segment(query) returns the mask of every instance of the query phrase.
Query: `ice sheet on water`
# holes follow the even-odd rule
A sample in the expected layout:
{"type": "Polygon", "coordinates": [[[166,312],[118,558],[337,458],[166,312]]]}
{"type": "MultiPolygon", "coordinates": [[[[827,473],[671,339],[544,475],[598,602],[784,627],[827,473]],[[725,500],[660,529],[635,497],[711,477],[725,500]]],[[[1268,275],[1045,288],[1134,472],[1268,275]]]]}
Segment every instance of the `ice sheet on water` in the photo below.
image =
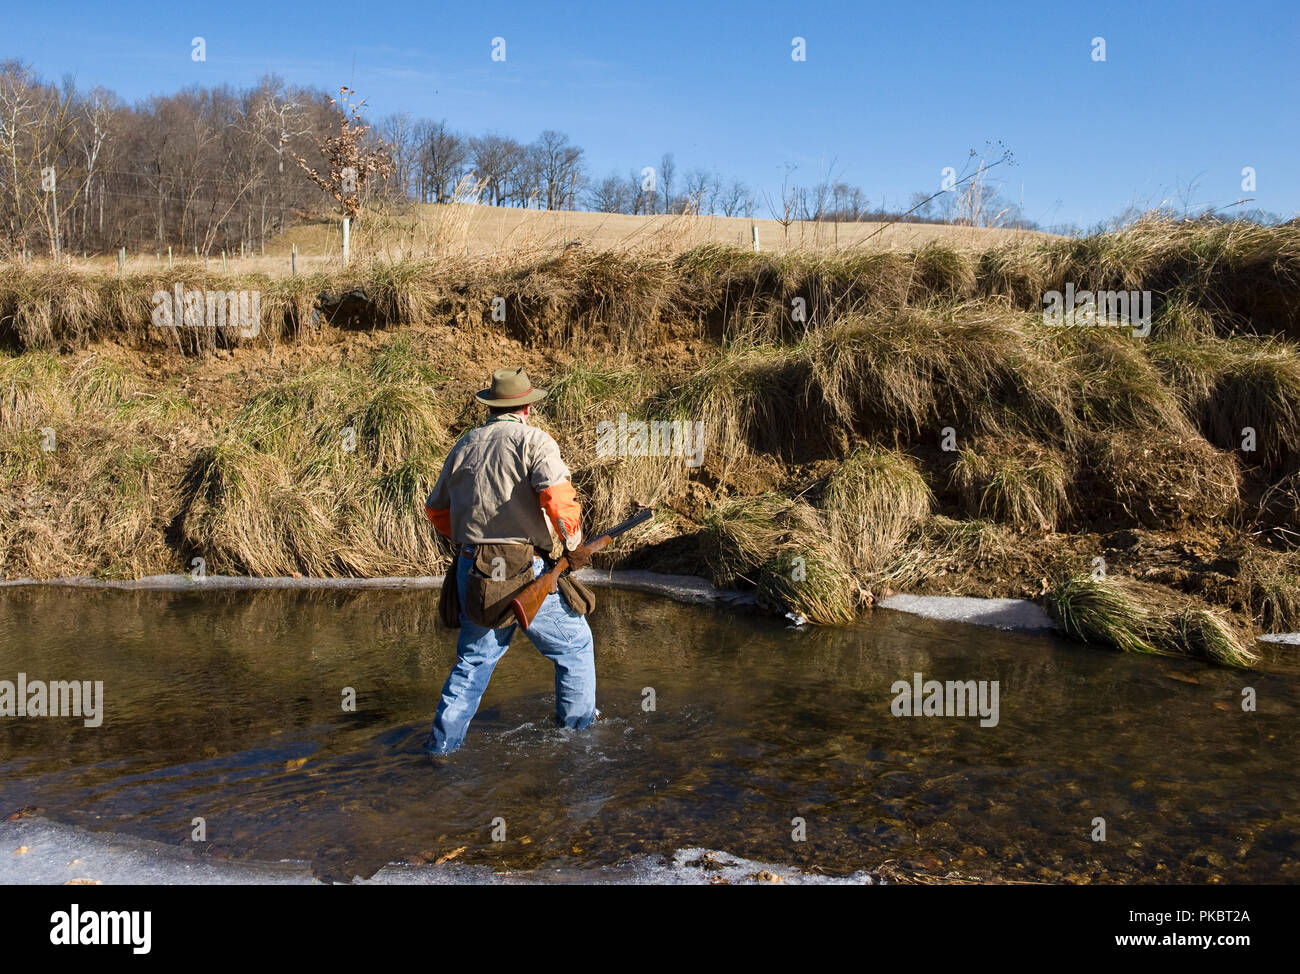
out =
{"type": "Polygon", "coordinates": [[[883,599],[878,604],[882,608],[905,612],[936,620],[985,626],[1008,630],[1028,631],[1056,629],[1056,625],[1040,605],[1026,600],[1002,598],[982,598],[951,596],[923,596],[900,594],[883,599]]]}
{"type": "Polygon", "coordinates": [[[90,880],[104,884],[134,884],[153,885],[176,884],[307,884],[316,882],[307,862],[242,862],[211,860],[196,855],[187,847],[178,847],[122,835],[88,831],[35,818],[26,818],[0,824],[0,884],[64,884],[72,880],[90,880]]]}
{"type": "MultiPolygon", "coordinates": [[[[32,817],[0,824],[0,885],[63,884],[74,879],[110,884],[166,885],[171,884],[317,884],[308,863],[217,861],[194,855],[191,849],[111,833],[93,832],[32,817]]],[[[442,865],[387,865],[369,878],[355,877],[355,883],[394,885],[540,884],[564,883],[689,885],[725,883],[735,885],[872,885],[879,881],[865,870],[842,878],[806,872],[797,867],[753,860],[718,850],[688,848],[677,851],[669,860],[644,855],[617,865],[598,867],[569,866],[499,873],[488,867],[449,863],[442,865]]]]}

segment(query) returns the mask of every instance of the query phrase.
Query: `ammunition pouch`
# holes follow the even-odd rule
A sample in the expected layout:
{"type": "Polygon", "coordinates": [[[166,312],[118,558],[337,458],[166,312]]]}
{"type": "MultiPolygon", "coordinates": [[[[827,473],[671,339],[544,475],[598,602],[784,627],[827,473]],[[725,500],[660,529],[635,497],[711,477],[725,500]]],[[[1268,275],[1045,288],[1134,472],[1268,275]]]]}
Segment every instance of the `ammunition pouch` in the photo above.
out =
{"type": "Polygon", "coordinates": [[[445,628],[456,629],[460,627],[460,613],[461,609],[457,579],[457,572],[460,555],[460,546],[455,546],[450,565],[444,576],[439,601],[439,618],[445,628]]]}
{"type": "Polygon", "coordinates": [[[534,580],[533,561],[536,549],[530,544],[505,543],[501,544],[479,544],[475,546],[467,587],[465,613],[470,620],[482,627],[496,629],[507,627],[515,622],[511,604],[517,595],[534,580]]]}
{"type": "Polygon", "coordinates": [[[571,572],[566,571],[560,575],[558,582],[558,588],[562,596],[572,609],[580,615],[584,616],[595,610],[596,602],[594,593],[584,584],[573,576],[571,572]]]}

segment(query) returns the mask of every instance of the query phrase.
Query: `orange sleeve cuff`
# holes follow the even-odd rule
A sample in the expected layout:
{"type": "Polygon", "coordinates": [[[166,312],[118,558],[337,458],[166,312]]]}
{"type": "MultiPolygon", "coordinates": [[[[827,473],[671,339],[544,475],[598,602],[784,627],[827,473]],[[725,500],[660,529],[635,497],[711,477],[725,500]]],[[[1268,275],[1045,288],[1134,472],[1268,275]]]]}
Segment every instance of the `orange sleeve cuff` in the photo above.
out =
{"type": "Polygon", "coordinates": [[[574,487],[570,481],[561,481],[539,492],[539,504],[554,524],[563,525],[564,532],[571,537],[575,536],[580,529],[580,508],[574,487]]]}
{"type": "Polygon", "coordinates": [[[437,531],[441,534],[449,538],[451,537],[451,513],[450,508],[444,509],[435,509],[426,505],[425,509],[426,515],[437,531]]]}

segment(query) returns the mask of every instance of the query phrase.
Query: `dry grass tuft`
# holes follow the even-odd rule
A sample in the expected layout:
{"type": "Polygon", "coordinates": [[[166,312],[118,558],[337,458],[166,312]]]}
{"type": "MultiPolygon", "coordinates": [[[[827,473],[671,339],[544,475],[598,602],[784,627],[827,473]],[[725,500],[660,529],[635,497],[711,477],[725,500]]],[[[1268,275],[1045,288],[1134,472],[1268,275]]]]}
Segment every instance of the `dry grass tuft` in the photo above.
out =
{"type": "Polygon", "coordinates": [[[960,448],[951,476],[952,484],[962,495],[966,513],[979,518],[988,518],[1023,528],[1050,531],[1056,530],[1069,509],[1069,490],[1073,476],[1060,452],[1023,438],[1007,439],[986,437],[975,439],[970,445],[960,448]]]}
{"type": "Polygon", "coordinates": [[[1189,598],[1159,586],[1121,579],[1097,580],[1084,573],[1058,578],[1047,595],[1047,610],[1067,634],[1086,643],[1095,643],[1127,652],[1195,657],[1228,666],[1242,667],[1252,665],[1260,658],[1252,648],[1253,639],[1237,630],[1222,613],[1196,606],[1189,598]]]}
{"type": "Polygon", "coordinates": [[[824,519],[810,505],[771,493],[720,504],[706,514],[701,546],[715,585],[733,585],[741,581],[756,589],[761,603],[790,615],[819,624],[848,624],[856,615],[860,596],[836,545],[830,541],[824,519]]]}
{"type": "Polygon", "coordinates": [[[1241,506],[1238,463],[1232,455],[1216,449],[1194,432],[1182,435],[1158,431],[1116,430],[1105,436],[1098,436],[1088,449],[1089,477],[1079,490],[1088,500],[1091,515],[1151,527],[1174,527],[1183,523],[1214,523],[1234,516],[1241,506]]]}
{"type": "Polygon", "coordinates": [[[833,541],[844,551],[853,574],[869,585],[892,574],[903,556],[905,544],[930,512],[933,498],[923,476],[909,457],[898,451],[869,446],[857,450],[839,465],[828,480],[822,503],[833,541]]]}

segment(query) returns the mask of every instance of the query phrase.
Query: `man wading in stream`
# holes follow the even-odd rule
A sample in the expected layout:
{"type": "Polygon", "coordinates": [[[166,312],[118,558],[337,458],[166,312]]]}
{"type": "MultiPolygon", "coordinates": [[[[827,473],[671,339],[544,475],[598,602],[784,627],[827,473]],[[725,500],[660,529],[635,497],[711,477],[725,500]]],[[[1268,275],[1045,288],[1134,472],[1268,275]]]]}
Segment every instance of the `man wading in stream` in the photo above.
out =
{"type": "MultiPolygon", "coordinates": [[[[527,424],[532,404],[547,396],[546,390],[534,388],[522,367],[495,371],[490,388],[475,394],[489,409],[488,421],[464,434],[448,454],[425,508],[437,531],[451,539],[459,551],[445,580],[441,612],[444,623],[460,625],[457,660],[444,686],[426,749],[438,755],[460,747],[497,663],[505,653],[517,628],[510,609],[511,600],[546,567],[541,553],[549,553],[553,544],[547,519],[562,536],[572,570],[583,567],[589,557],[581,548],[580,511],[568,469],[552,436],[527,424]],[[448,605],[456,595],[459,605],[448,605]]],[[[548,596],[526,633],[538,650],[555,664],[556,721],[567,728],[586,729],[596,716],[593,636],[585,618],[570,602],[582,602],[570,582],[548,596]]]]}

